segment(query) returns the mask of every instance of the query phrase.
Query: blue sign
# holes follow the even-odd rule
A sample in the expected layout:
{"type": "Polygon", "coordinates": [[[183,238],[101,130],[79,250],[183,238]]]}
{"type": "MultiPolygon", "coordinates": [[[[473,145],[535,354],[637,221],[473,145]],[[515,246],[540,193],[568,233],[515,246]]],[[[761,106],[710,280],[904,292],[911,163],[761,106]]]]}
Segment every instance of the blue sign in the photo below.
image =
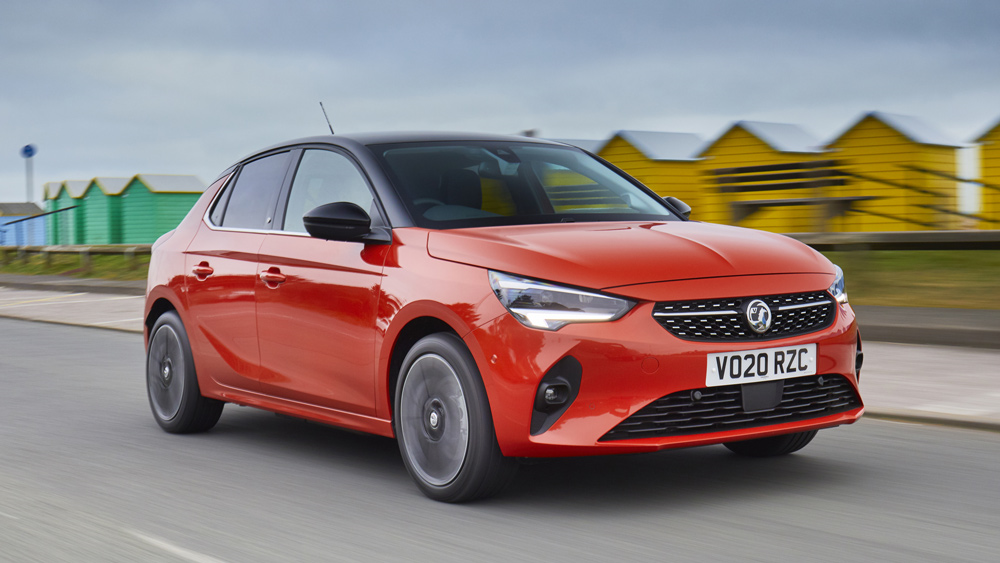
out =
{"type": "Polygon", "coordinates": [[[21,150],[21,156],[25,158],[30,158],[34,156],[37,152],[36,147],[30,144],[24,146],[21,150]]]}

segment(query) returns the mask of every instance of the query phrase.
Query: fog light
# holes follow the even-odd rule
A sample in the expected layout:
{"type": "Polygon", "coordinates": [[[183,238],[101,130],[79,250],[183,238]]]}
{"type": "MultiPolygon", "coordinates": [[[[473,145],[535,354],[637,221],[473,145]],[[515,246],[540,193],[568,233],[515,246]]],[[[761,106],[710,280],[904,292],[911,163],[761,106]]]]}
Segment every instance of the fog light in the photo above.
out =
{"type": "Polygon", "coordinates": [[[533,408],[530,426],[531,435],[538,435],[548,430],[570,407],[577,398],[582,380],[582,365],[570,355],[561,359],[547,371],[538,385],[533,401],[533,408]]]}
{"type": "Polygon", "coordinates": [[[540,400],[536,406],[539,410],[550,410],[554,407],[558,407],[566,403],[569,397],[570,391],[569,385],[564,382],[558,381],[550,383],[544,383],[540,386],[538,397],[540,400]]]}
{"type": "Polygon", "coordinates": [[[547,387],[544,392],[544,396],[545,402],[551,404],[557,402],[558,398],[557,390],[553,387],[547,387]]]}

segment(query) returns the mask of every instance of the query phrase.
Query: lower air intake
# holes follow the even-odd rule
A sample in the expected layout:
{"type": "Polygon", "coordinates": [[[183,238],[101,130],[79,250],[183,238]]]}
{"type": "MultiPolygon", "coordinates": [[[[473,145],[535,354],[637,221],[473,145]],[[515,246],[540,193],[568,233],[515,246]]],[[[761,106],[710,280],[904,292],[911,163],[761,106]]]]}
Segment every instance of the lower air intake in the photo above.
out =
{"type": "Polygon", "coordinates": [[[860,399],[850,382],[841,375],[819,375],[784,380],[780,403],[772,409],[750,412],[745,412],[742,386],[736,385],[680,391],[654,401],[619,424],[599,440],[604,441],[674,436],[734,430],[807,420],[849,411],[861,406],[860,399]]]}

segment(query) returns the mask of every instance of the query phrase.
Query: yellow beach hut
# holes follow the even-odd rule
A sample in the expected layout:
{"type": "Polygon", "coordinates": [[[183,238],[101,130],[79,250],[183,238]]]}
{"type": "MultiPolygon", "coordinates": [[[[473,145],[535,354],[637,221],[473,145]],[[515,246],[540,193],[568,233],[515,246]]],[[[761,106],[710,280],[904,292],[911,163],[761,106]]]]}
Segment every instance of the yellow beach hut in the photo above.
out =
{"type": "Polygon", "coordinates": [[[875,196],[873,200],[857,203],[857,213],[850,213],[834,220],[835,231],[889,231],[952,228],[958,226],[956,181],[949,178],[957,175],[957,150],[960,146],[924,122],[914,117],[875,111],[863,115],[826,145],[832,158],[840,162],[850,178],[850,183],[836,190],[836,195],[854,195],[875,196]]]}
{"type": "Polygon", "coordinates": [[[996,229],[1000,227],[997,223],[1000,219],[1000,119],[993,126],[975,140],[980,146],[980,153],[979,157],[981,170],[980,179],[984,185],[981,192],[981,216],[992,221],[984,221],[980,223],[981,227],[987,229],[996,229]]]}
{"type": "Polygon", "coordinates": [[[700,172],[698,165],[698,154],[704,145],[703,139],[697,135],[689,133],[623,130],[617,132],[595,152],[640,181],[661,196],[673,196],[682,200],[693,208],[692,216],[696,219],[702,219],[702,210],[700,172]]]}
{"type": "MultiPolygon", "coordinates": [[[[733,124],[700,152],[703,193],[701,200],[706,208],[701,220],[733,224],[776,232],[807,232],[815,229],[820,220],[820,207],[816,205],[772,206],[754,207],[751,213],[735,213],[731,202],[747,202],[762,199],[762,194],[753,192],[723,193],[715,182],[715,171],[739,167],[787,164],[821,160],[827,158],[818,140],[797,125],[754,121],[740,121],[733,124]]],[[[814,190],[798,189],[770,190],[763,198],[770,199],[804,200],[816,196],[814,190]]]]}

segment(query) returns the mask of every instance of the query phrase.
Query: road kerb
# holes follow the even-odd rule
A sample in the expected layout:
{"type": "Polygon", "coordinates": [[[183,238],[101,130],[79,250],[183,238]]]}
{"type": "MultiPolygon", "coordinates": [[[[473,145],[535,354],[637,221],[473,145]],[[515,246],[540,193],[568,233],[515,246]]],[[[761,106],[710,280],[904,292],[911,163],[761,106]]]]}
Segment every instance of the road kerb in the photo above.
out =
{"type": "Polygon", "coordinates": [[[874,408],[866,406],[864,417],[882,420],[954,427],[959,428],[1000,432],[1000,419],[947,413],[939,413],[909,409],[887,408],[874,408]]]}
{"type": "Polygon", "coordinates": [[[135,329],[93,324],[44,319],[31,318],[7,314],[0,312],[0,318],[4,318],[23,321],[41,323],[69,326],[100,329],[105,330],[111,330],[119,332],[126,332],[136,334],[141,334],[144,332],[140,329],[135,329]]]}
{"type": "Polygon", "coordinates": [[[88,280],[76,281],[68,277],[65,281],[49,282],[16,281],[0,280],[0,287],[7,287],[13,289],[37,291],[64,292],[77,292],[128,295],[140,296],[145,294],[145,286],[136,283],[107,280],[100,280],[94,281],[88,280]]]}

